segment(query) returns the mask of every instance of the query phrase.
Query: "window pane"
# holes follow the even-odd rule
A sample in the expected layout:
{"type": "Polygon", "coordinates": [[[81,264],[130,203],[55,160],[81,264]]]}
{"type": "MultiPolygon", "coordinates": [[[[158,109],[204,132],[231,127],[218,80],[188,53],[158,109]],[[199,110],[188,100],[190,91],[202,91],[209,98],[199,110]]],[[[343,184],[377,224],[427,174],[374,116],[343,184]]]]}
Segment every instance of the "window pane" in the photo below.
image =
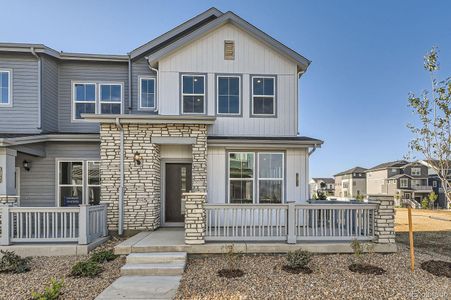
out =
{"type": "Polygon", "coordinates": [[[254,153],[230,153],[229,158],[230,178],[253,178],[254,162],[254,153]]]}
{"type": "Polygon", "coordinates": [[[101,104],[101,113],[104,114],[120,114],[121,110],[121,104],[101,104]]]}
{"type": "Polygon", "coordinates": [[[82,185],[83,171],[82,162],[60,162],[60,172],[59,176],[60,180],[60,184],[82,185]]]}
{"type": "Polygon", "coordinates": [[[182,76],[183,92],[185,94],[193,94],[193,77],[191,76],[182,76]]]}
{"type": "Polygon", "coordinates": [[[203,113],[204,111],[204,97],[202,96],[198,96],[194,97],[194,112],[197,113],[203,113]]]}
{"type": "Polygon", "coordinates": [[[107,85],[101,85],[101,100],[106,101],[110,101],[111,97],[111,86],[107,85]]]}
{"type": "Polygon", "coordinates": [[[77,206],[82,203],[82,187],[60,187],[60,205],[63,206],[77,206]]]}
{"type": "Polygon", "coordinates": [[[154,80],[152,79],[142,79],[141,82],[142,83],[141,87],[141,91],[144,93],[149,93],[153,94],[154,92],[154,80]]]}
{"type": "Polygon", "coordinates": [[[0,103],[5,104],[5,103],[9,103],[9,101],[8,88],[0,88],[0,103]]]}
{"type": "Polygon", "coordinates": [[[121,101],[121,86],[119,85],[112,85],[111,88],[111,101],[121,101]]]}
{"type": "Polygon", "coordinates": [[[283,169],[283,154],[279,153],[259,153],[259,178],[284,178],[283,169]]]}
{"type": "Polygon", "coordinates": [[[93,84],[90,84],[86,85],[86,98],[84,98],[88,101],[95,101],[96,97],[95,96],[95,85],[93,84]]]}
{"type": "Polygon", "coordinates": [[[239,96],[230,96],[229,99],[229,111],[227,112],[237,114],[239,113],[239,96]]]}
{"type": "Polygon", "coordinates": [[[76,84],[75,87],[76,91],[75,100],[78,101],[84,101],[85,99],[85,86],[81,84],[76,84]]]}
{"type": "Polygon", "coordinates": [[[281,203],[282,201],[282,180],[260,180],[259,183],[259,203],[281,203]]]}
{"type": "Polygon", "coordinates": [[[80,119],[82,113],[95,113],[95,103],[77,103],[75,104],[76,108],[76,119],[80,119]]]}
{"type": "Polygon", "coordinates": [[[256,95],[263,95],[263,79],[261,78],[254,77],[253,80],[253,94],[256,95]]]}
{"type": "Polygon", "coordinates": [[[197,76],[193,78],[194,84],[194,93],[197,94],[204,94],[204,77],[200,76],[197,76]]]}
{"type": "Polygon", "coordinates": [[[274,114],[274,108],[273,104],[274,98],[270,97],[255,97],[253,102],[254,114],[274,114]]]}
{"type": "Polygon", "coordinates": [[[88,201],[90,205],[98,205],[100,202],[100,187],[88,187],[88,201]]]}
{"type": "Polygon", "coordinates": [[[252,203],[253,201],[253,181],[249,180],[231,180],[230,183],[230,203],[252,203]]]}
{"type": "Polygon", "coordinates": [[[100,163],[98,162],[88,162],[88,184],[91,185],[100,185],[100,163]]]}
{"type": "Polygon", "coordinates": [[[1,74],[0,81],[0,87],[8,88],[9,86],[9,73],[7,72],[3,72],[1,73],[0,74],[1,74]]]}
{"type": "Polygon", "coordinates": [[[95,85],[93,84],[75,84],[75,100],[78,101],[95,101],[95,85]]]}
{"type": "Polygon", "coordinates": [[[231,95],[238,96],[239,94],[239,78],[237,77],[233,77],[229,78],[229,94],[231,95]]]}
{"type": "Polygon", "coordinates": [[[218,80],[218,94],[221,95],[228,95],[229,88],[229,84],[228,79],[227,77],[219,77],[218,80]]]}
{"type": "Polygon", "coordinates": [[[265,78],[263,79],[264,85],[264,95],[274,95],[274,78],[265,78]]]}
{"type": "Polygon", "coordinates": [[[154,94],[141,93],[141,107],[145,108],[149,108],[154,107],[154,94]]]}
{"type": "Polygon", "coordinates": [[[229,109],[228,96],[219,96],[218,99],[218,113],[229,113],[229,109]]]}
{"type": "Polygon", "coordinates": [[[184,96],[183,99],[183,112],[186,113],[190,113],[194,111],[193,106],[194,108],[194,96],[184,96]]]}

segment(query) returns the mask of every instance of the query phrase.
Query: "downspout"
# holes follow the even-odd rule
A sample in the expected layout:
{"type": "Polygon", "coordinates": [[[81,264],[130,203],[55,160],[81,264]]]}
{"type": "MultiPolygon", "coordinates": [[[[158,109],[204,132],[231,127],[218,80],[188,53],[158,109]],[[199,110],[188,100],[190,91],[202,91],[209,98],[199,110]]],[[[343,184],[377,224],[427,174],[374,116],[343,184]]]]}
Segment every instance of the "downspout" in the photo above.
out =
{"type": "Polygon", "coordinates": [[[124,130],[121,124],[120,123],[120,119],[116,117],[116,125],[117,127],[120,131],[120,163],[119,167],[120,171],[120,176],[119,197],[118,210],[119,214],[118,223],[118,233],[119,235],[123,235],[124,222],[124,130]]]}
{"type": "Polygon", "coordinates": [[[147,64],[150,70],[155,72],[156,74],[156,88],[155,86],[156,92],[156,97],[155,102],[156,100],[155,107],[155,111],[159,112],[159,103],[158,99],[159,95],[159,70],[155,68],[152,67],[149,61],[147,56],[146,58],[147,64]]]}
{"type": "Polygon", "coordinates": [[[308,152],[308,156],[310,156],[315,152],[317,148],[316,145],[312,148],[313,149],[308,152]]]}
{"type": "Polygon", "coordinates": [[[41,84],[42,86],[41,77],[41,60],[40,56],[36,54],[35,49],[34,47],[31,47],[31,54],[36,57],[36,58],[38,62],[38,125],[37,129],[40,130],[42,129],[42,121],[41,116],[42,112],[41,93],[41,84]]]}
{"type": "Polygon", "coordinates": [[[132,110],[132,66],[131,57],[129,53],[128,58],[128,103],[128,110],[130,114],[132,110]]]}

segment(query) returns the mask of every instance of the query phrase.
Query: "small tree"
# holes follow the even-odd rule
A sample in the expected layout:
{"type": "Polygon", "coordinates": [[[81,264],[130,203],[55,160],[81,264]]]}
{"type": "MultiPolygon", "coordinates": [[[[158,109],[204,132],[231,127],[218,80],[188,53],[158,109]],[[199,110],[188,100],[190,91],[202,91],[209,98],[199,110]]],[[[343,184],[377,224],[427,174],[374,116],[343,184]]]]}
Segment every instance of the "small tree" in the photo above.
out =
{"type": "Polygon", "coordinates": [[[435,201],[438,199],[438,195],[433,191],[428,195],[429,205],[429,207],[430,205],[433,209],[435,201]]]}
{"type": "Polygon", "coordinates": [[[451,160],[451,77],[441,81],[435,80],[435,73],[439,68],[437,49],[435,47],[425,56],[424,63],[424,68],[430,73],[431,77],[432,88],[430,92],[425,91],[419,96],[412,93],[409,96],[409,106],[417,116],[419,120],[418,124],[408,124],[408,127],[412,133],[413,137],[409,144],[410,150],[416,153],[420,153],[427,161],[430,166],[437,174],[441,182],[447,201],[447,208],[451,202],[451,182],[450,178],[451,160]]]}

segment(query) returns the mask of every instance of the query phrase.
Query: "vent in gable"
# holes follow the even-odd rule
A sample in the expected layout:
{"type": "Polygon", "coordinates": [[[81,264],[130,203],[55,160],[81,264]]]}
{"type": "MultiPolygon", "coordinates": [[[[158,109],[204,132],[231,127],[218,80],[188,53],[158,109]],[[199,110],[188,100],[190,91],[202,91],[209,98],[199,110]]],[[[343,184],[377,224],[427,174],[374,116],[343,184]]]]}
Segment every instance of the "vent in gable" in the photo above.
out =
{"type": "Polygon", "coordinates": [[[225,40],[224,43],[224,59],[227,60],[234,60],[235,56],[235,52],[234,41],[229,40],[225,40]]]}

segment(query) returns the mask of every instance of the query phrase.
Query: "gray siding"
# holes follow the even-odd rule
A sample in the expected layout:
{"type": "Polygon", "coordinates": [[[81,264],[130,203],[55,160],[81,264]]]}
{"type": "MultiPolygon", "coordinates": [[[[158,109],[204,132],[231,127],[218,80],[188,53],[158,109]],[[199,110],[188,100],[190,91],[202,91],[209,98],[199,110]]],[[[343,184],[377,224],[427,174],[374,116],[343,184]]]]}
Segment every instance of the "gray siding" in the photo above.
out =
{"type": "Polygon", "coordinates": [[[38,66],[37,59],[30,54],[12,54],[0,53],[0,68],[12,69],[12,107],[0,107],[0,132],[13,133],[37,133],[41,131],[38,129],[39,123],[38,90],[38,66]]]}
{"type": "Polygon", "coordinates": [[[56,60],[47,56],[43,56],[42,59],[42,130],[46,132],[58,132],[58,64],[56,60]]]}
{"type": "Polygon", "coordinates": [[[82,133],[89,132],[99,132],[99,124],[83,121],[72,122],[72,81],[103,82],[113,81],[118,82],[123,82],[124,96],[123,111],[127,112],[128,86],[128,67],[127,63],[101,62],[91,62],[71,61],[69,62],[61,62],[59,70],[58,91],[59,104],[58,109],[59,113],[58,117],[59,129],[60,132],[78,132],[82,133]]]}
{"type": "Polygon", "coordinates": [[[19,153],[16,159],[16,166],[21,166],[20,177],[20,206],[56,206],[56,158],[74,158],[100,160],[100,148],[98,143],[46,143],[46,157],[42,158],[32,157],[19,153]],[[31,162],[31,169],[27,172],[22,167],[22,163],[25,159],[31,162]]]}
{"type": "MultiPolygon", "coordinates": [[[[144,111],[146,110],[140,111],[138,110],[139,106],[139,76],[156,76],[155,72],[151,71],[148,66],[145,58],[140,58],[132,63],[132,113],[138,113],[142,114],[149,113],[153,113],[150,111],[144,111]]],[[[158,94],[157,97],[158,99],[158,94]]]]}

